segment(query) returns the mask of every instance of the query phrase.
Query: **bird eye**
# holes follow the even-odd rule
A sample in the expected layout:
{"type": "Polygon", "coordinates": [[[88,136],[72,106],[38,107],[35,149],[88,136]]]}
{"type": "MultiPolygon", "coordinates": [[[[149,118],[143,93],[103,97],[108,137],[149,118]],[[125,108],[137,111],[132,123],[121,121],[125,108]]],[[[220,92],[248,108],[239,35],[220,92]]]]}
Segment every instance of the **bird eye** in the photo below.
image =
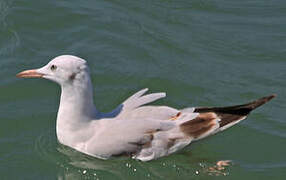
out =
{"type": "Polygon", "coordinates": [[[49,68],[53,71],[57,69],[57,66],[55,65],[53,65],[49,68]]]}

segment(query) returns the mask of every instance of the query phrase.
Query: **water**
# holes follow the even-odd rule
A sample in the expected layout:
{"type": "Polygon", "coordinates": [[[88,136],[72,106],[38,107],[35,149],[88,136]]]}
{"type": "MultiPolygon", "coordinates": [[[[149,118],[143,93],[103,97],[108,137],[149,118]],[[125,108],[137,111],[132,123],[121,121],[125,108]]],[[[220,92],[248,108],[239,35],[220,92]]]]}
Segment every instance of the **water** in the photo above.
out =
{"type": "Polygon", "coordinates": [[[284,179],[286,175],[286,126],[285,115],[286,93],[285,89],[286,49],[286,1],[250,0],[239,1],[231,0],[141,0],[137,1],[101,0],[76,1],[0,0],[0,118],[2,123],[0,127],[0,169],[1,179],[214,179],[220,179],[225,176],[229,179],[284,179]],[[131,94],[144,87],[149,87],[152,92],[166,91],[168,97],[155,104],[166,104],[174,107],[228,105],[243,103],[256,98],[273,93],[279,94],[276,99],[252,113],[247,120],[223,133],[191,145],[179,153],[155,161],[144,163],[125,158],[116,158],[106,161],[91,158],[58,144],[55,135],[55,123],[60,91],[59,87],[53,83],[37,79],[30,80],[16,79],[15,74],[25,69],[37,68],[45,64],[52,58],[62,54],[72,54],[87,59],[90,66],[95,90],[95,101],[100,111],[108,111],[115,107],[131,94]],[[231,160],[232,164],[220,172],[213,172],[209,170],[218,160],[231,160]]]}

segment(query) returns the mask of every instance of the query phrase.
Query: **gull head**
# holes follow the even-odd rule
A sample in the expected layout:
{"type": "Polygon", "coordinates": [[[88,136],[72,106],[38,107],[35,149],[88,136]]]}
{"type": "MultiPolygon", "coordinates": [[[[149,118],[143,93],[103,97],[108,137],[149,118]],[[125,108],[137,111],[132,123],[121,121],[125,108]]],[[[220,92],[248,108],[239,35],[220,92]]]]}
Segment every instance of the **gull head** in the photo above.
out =
{"type": "Polygon", "coordinates": [[[72,84],[76,81],[84,81],[84,80],[89,78],[89,72],[86,61],[85,60],[75,56],[69,55],[63,55],[57,57],[53,59],[46,65],[38,69],[27,70],[19,73],[15,76],[22,78],[43,78],[51,80],[61,85],[65,85],[72,84]]]}

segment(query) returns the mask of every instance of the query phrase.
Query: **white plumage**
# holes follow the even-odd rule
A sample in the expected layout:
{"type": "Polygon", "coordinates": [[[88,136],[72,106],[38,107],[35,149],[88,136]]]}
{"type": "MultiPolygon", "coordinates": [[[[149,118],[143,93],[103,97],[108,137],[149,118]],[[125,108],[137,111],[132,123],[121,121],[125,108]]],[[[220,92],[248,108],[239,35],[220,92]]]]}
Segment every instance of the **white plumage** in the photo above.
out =
{"type": "Polygon", "coordinates": [[[166,93],[155,93],[144,95],[149,89],[144,89],[134,94],[109,113],[101,113],[97,111],[93,102],[93,89],[86,61],[78,57],[67,55],[57,57],[41,68],[22,72],[17,75],[19,77],[39,77],[51,80],[56,82],[60,85],[62,90],[56,126],[57,135],[59,142],[89,155],[104,159],[117,155],[128,154],[135,158],[143,161],[147,161],[168,155],[181,149],[191,143],[192,140],[198,140],[235,124],[246,117],[245,113],[236,118],[232,113],[203,109],[188,108],[180,110],[165,106],[151,106],[146,104],[151,103],[166,96],[166,93]],[[225,114],[229,115],[228,121],[224,121],[225,114]]]}

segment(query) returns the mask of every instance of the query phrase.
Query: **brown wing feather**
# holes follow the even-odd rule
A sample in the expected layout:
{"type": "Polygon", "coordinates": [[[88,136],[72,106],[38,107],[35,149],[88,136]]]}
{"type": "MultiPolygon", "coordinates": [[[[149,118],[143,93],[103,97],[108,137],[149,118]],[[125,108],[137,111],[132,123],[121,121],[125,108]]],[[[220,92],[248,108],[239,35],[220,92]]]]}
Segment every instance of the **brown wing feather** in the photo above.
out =
{"type": "Polygon", "coordinates": [[[206,133],[214,127],[217,123],[217,117],[215,113],[210,112],[208,113],[203,113],[199,114],[199,116],[192,120],[186,122],[180,125],[180,127],[181,131],[185,133],[185,134],[194,138],[196,138],[206,133]]]}
{"type": "Polygon", "coordinates": [[[225,107],[201,107],[195,108],[195,112],[202,113],[212,112],[216,114],[221,120],[219,123],[220,123],[220,127],[222,127],[230,123],[241,120],[246,118],[249,113],[253,110],[266,103],[275,97],[277,96],[275,95],[271,95],[256,100],[252,102],[246,104],[233,106],[225,107]]]}
{"type": "MultiPolygon", "coordinates": [[[[208,133],[210,130],[214,130],[213,128],[219,124],[218,128],[221,128],[221,130],[227,129],[229,124],[229,127],[235,124],[241,120],[245,119],[249,113],[253,110],[269,101],[275,97],[277,95],[269,95],[271,96],[264,97],[249,103],[241,105],[225,107],[203,107],[195,108],[195,112],[200,113],[198,117],[192,120],[186,122],[180,125],[180,127],[181,131],[185,133],[187,135],[192,137],[196,139],[203,135],[208,133]]],[[[219,131],[214,131],[217,132],[219,131]]]]}

